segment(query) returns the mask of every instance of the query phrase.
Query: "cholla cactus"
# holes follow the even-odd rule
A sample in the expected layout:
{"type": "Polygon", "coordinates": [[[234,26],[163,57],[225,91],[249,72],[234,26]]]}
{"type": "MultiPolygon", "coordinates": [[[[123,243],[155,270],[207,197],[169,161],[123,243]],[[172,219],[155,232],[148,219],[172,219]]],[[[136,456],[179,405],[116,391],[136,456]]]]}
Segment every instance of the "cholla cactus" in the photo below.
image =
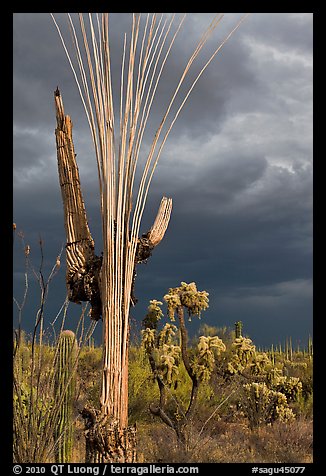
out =
{"type": "Polygon", "coordinates": [[[148,307],[148,311],[144,319],[143,320],[143,327],[153,329],[157,327],[157,324],[159,320],[163,317],[163,313],[161,307],[164,304],[160,301],[154,300],[150,300],[150,303],[148,307]]]}
{"type": "Polygon", "coordinates": [[[169,293],[164,296],[164,301],[167,303],[168,315],[171,320],[171,321],[175,321],[175,314],[176,310],[180,305],[181,307],[181,302],[180,297],[177,291],[177,288],[169,288],[169,293]]]}
{"type": "Polygon", "coordinates": [[[179,346],[163,344],[162,349],[162,353],[160,357],[160,362],[158,366],[158,371],[161,377],[163,382],[168,385],[172,385],[174,378],[178,376],[178,367],[180,360],[181,353],[181,349],[179,346]]]}
{"type": "MultiPolygon", "coordinates": [[[[149,352],[155,347],[157,334],[156,331],[158,322],[163,315],[160,305],[161,307],[163,303],[160,301],[155,300],[151,300],[148,307],[148,311],[145,317],[142,322],[145,329],[141,331],[142,335],[142,344],[146,351],[149,352]]],[[[158,335],[160,336],[163,331],[158,335]]],[[[168,333],[168,330],[165,331],[168,333]]]]}
{"type": "Polygon", "coordinates": [[[162,349],[162,355],[169,355],[175,359],[175,363],[178,364],[179,364],[180,360],[181,352],[180,346],[176,345],[163,344],[162,349]]]}
{"type": "Polygon", "coordinates": [[[200,380],[205,381],[209,380],[214,369],[215,361],[215,356],[219,356],[221,352],[225,352],[226,347],[222,340],[217,336],[207,336],[201,336],[198,343],[197,348],[198,352],[193,359],[192,364],[193,371],[195,372],[196,377],[200,380]]]}
{"type": "Polygon", "coordinates": [[[204,355],[208,352],[213,350],[218,355],[226,350],[226,347],[222,340],[217,336],[200,336],[199,338],[199,342],[197,346],[198,351],[200,356],[204,355]]]}
{"type": "Polygon", "coordinates": [[[271,371],[273,366],[272,362],[269,358],[267,354],[264,352],[260,352],[262,353],[255,353],[251,365],[251,371],[253,375],[264,375],[271,371]]]}
{"type": "Polygon", "coordinates": [[[178,366],[180,361],[181,349],[179,346],[171,344],[177,330],[176,326],[169,323],[166,323],[162,330],[158,334],[156,329],[151,329],[148,327],[142,331],[142,344],[146,352],[150,357],[152,365],[152,369],[157,377],[159,377],[164,384],[171,385],[173,380],[178,374],[178,366]]]}
{"type": "Polygon", "coordinates": [[[227,362],[226,367],[226,374],[229,375],[234,375],[243,372],[245,369],[245,367],[241,362],[238,356],[237,355],[233,355],[230,361],[227,362]]]}
{"type": "Polygon", "coordinates": [[[254,359],[256,355],[256,349],[251,340],[248,338],[242,337],[235,338],[231,346],[231,354],[229,359],[226,363],[226,366],[225,370],[227,375],[232,375],[243,372],[245,369],[251,365],[252,359],[254,359]]]}
{"type": "Polygon", "coordinates": [[[289,401],[296,401],[299,397],[302,391],[302,383],[299,378],[296,377],[280,376],[275,380],[273,388],[278,391],[285,395],[289,401]]]}
{"type": "Polygon", "coordinates": [[[252,342],[252,340],[248,338],[242,337],[238,337],[240,338],[235,338],[234,342],[232,343],[232,347],[235,354],[239,357],[240,361],[246,364],[248,363],[250,358],[252,358],[255,354],[256,349],[252,342]]]}
{"type": "Polygon", "coordinates": [[[146,352],[150,352],[154,347],[155,345],[156,331],[155,329],[151,329],[147,327],[147,328],[141,331],[142,335],[142,345],[145,349],[146,352]]]}
{"type": "Polygon", "coordinates": [[[180,287],[170,288],[164,299],[167,305],[169,319],[174,321],[176,314],[178,318],[179,330],[174,324],[166,323],[162,330],[158,333],[156,327],[152,329],[147,325],[152,321],[150,316],[154,314],[155,323],[157,323],[157,315],[161,316],[160,301],[151,301],[148,313],[143,322],[147,328],[142,331],[144,345],[147,350],[147,354],[152,371],[159,387],[160,397],[158,404],[150,404],[150,411],[155,415],[160,417],[162,421],[175,431],[179,442],[185,445],[185,429],[192,418],[198,395],[198,387],[200,382],[209,378],[214,367],[216,357],[227,348],[218,336],[200,337],[196,355],[191,362],[187,343],[188,339],[184,315],[184,308],[186,308],[190,317],[194,315],[200,316],[201,311],[208,308],[208,293],[204,291],[198,291],[195,283],[189,284],[182,282],[180,287]],[[182,360],[186,371],[192,382],[191,394],[186,407],[174,397],[170,398],[173,384],[176,390],[178,382],[179,366],[182,360]]]}
{"type": "Polygon", "coordinates": [[[277,419],[280,421],[285,422],[287,423],[292,421],[295,420],[295,415],[291,408],[286,404],[284,402],[284,396],[281,392],[276,392],[278,395],[280,399],[281,396],[281,402],[283,399],[283,403],[280,405],[276,405],[276,411],[277,419]]]}
{"type": "Polygon", "coordinates": [[[195,283],[193,282],[189,284],[181,281],[181,286],[176,288],[170,288],[168,293],[164,297],[168,307],[168,313],[171,320],[174,320],[175,313],[180,306],[186,307],[188,311],[189,317],[196,316],[201,317],[201,311],[208,308],[208,293],[205,291],[198,291],[195,283]]]}
{"type": "Polygon", "coordinates": [[[293,420],[295,416],[288,404],[286,396],[283,393],[269,389],[265,383],[260,383],[255,382],[243,385],[244,393],[242,400],[242,408],[249,421],[251,428],[259,426],[263,424],[271,423],[278,420],[286,422],[293,420]]]}
{"type": "Polygon", "coordinates": [[[273,387],[279,380],[279,379],[283,374],[283,373],[282,369],[275,366],[275,367],[270,368],[267,372],[266,377],[266,381],[270,387],[273,387]]]}
{"type": "Polygon", "coordinates": [[[165,345],[167,344],[171,344],[172,341],[177,331],[177,327],[175,325],[168,323],[167,322],[160,332],[158,336],[158,347],[161,348],[165,345]]]}

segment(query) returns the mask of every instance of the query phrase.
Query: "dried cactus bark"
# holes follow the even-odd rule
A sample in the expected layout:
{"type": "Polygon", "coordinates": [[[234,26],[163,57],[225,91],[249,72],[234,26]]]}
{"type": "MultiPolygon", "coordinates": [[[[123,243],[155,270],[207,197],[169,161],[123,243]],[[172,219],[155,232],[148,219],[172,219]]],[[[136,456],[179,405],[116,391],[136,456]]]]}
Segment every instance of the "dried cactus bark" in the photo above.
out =
{"type": "Polygon", "coordinates": [[[107,463],[109,462],[122,463],[126,462],[133,463],[137,462],[136,445],[136,426],[122,428],[117,422],[115,422],[106,415],[97,410],[92,410],[88,408],[84,408],[82,412],[86,428],[85,432],[86,442],[86,454],[85,463],[107,463]]]}
{"type": "Polygon", "coordinates": [[[83,301],[90,301],[92,307],[91,312],[92,319],[98,320],[101,316],[101,301],[99,287],[99,275],[102,259],[94,254],[94,242],[88,224],[85,206],[80,185],[80,180],[72,136],[72,129],[73,125],[70,117],[64,114],[64,109],[61,95],[57,87],[55,94],[55,100],[57,127],[55,131],[57,150],[58,169],[64,212],[64,219],[67,243],[66,248],[66,281],[69,300],[76,303],[83,301]]]}

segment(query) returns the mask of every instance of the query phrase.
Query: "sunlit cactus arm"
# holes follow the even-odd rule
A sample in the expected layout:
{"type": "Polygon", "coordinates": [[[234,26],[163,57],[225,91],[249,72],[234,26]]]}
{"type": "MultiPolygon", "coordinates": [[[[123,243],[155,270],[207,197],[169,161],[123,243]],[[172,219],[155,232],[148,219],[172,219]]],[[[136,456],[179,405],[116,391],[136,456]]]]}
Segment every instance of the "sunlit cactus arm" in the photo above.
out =
{"type": "Polygon", "coordinates": [[[156,217],[154,223],[148,232],[142,235],[137,241],[137,245],[136,250],[131,293],[131,302],[133,306],[137,303],[137,299],[134,294],[135,279],[137,275],[136,268],[138,264],[145,263],[150,257],[155,247],[162,241],[168,226],[170,220],[172,209],[172,198],[163,197],[156,217]]]}
{"type": "Polygon", "coordinates": [[[169,223],[172,209],[172,198],[163,197],[161,201],[159,209],[155,220],[153,225],[147,234],[148,239],[155,247],[160,243],[164,236],[169,223]]]}

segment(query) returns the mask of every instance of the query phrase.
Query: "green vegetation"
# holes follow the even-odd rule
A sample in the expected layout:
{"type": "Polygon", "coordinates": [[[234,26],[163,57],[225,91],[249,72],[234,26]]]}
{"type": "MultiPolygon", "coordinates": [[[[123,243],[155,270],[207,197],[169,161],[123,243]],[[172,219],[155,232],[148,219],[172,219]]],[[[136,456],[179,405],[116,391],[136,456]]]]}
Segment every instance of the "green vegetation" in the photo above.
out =
{"type": "MultiPolygon", "coordinates": [[[[306,348],[294,348],[289,338],[285,344],[259,350],[245,332],[245,325],[239,321],[232,328],[201,325],[196,336],[188,338],[185,315],[190,319],[203,313],[208,307],[208,293],[197,290],[195,283],[181,283],[180,287],[170,289],[161,301],[151,300],[142,323],[141,342],[130,345],[129,360],[129,425],[137,424],[138,440],[138,461],[143,462],[258,462],[307,463],[312,461],[312,407],[313,393],[312,382],[313,348],[310,336],[306,348]]],[[[93,341],[78,347],[72,331],[63,331],[54,345],[43,343],[39,345],[21,332],[14,359],[14,457],[16,462],[83,462],[85,457],[84,421],[79,415],[84,407],[99,409],[102,351],[93,341]]]]}
{"type": "MultiPolygon", "coordinates": [[[[199,335],[188,343],[188,350],[193,359],[200,354],[200,348],[207,349],[206,343],[215,341],[198,338],[220,336],[227,350],[216,356],[210,378],[199,386],[194,415],[187,428],[187,447],[181,447],[174,431],[152,413],[150,407],[160,400],[160,390],[152,371],[144,344],[131,345],[129,356],[129,425],[137,423],[138,433],[138,450],[141,459],[146,462],[289,462],[312,462],[312,367],[313,361],[312,352],[307,349],[292,349],[292,358],[283,351],[268,349],[262,351],[255,350],[241,371],[231,373],[227,363],[238,361],[235,355],[239,356],[239,342],[235,342],[235,330],[226,327],[218,328],[202,324],[199,335]],[[276,409],[280,402],[282,407],[276,409]]],[[[76,384],[78,409],[86,405],[97,409],[100,384],[102,349],[93,345],[82,347],[79,353],[76,384]]],[[[40,424],[38,440],[43,443],[44,450],[40,456],[39,461],[55,462],[55,453],[50,451],[54,444],[53,435],[49,435],[48,442],[42,442],[44,432],[53,402],[45,384],[47,376],[51,373],[55,348],[49,345],[43,345],[42,378],[40,384],[38,406],[34,411],[34,418],[40,424]]],[[[162,366],[159,370],[167,385],[169,416],[179,408],[179,415],[189,405],[192,383],[178,351],[174,364],[177,368],[170,373],[163,368],[169,368],[169,360],[162,359],[162,366]]],[[[14,393],[16,407],[19,399],[27,420],[31,395],[29,381],[31,345],[24,337],[19,354],[19,365],[21,388],[20,394],[14,393]]],[[[84,426],[81,418],[73,418],[74,444],[71,461],[82,462],[85,454],[84,426]]],[[[20,452],[30,448],[21,437],[14,447],[20,447],[20,452]]],[[[179,331],[174,329],[175,335],[170,335],[171,341],[179,338],[179,331]]],[[[31,460],[32,449],[30,449],[24,461],[31,460]]],[[[160,322],[163,330],[167,323],[163,324],[163,314],[160,322]]],[[[159,363],[159,352],[156,356],[159,363]]]]}

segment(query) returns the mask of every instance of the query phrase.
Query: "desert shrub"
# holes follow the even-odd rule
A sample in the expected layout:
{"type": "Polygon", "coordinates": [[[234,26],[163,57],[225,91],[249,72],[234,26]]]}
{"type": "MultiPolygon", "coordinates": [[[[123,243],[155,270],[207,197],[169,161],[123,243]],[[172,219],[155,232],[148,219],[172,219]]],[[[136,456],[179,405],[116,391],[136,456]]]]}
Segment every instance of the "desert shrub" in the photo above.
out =
{"type": "Polygon", "coordinates": [[[80,407],[84,406],[87,402],[91,407],[95,408],[99,407],[99,401],[101,377],[102,347],[93,347],[83,346],[80,352],[78,367],[78,398],[80,407]]]}
{"type": "Polygon", "coordinates": [[[250,444],[255,454],[255,462],[276,463],[312,463],[313,432],[312,421],[300,420],[296,420],[288,423],[279,421],[270,426],[266,426],[258,429],[251,433],[249,438],[250,444]]]}
{"type": "Polygon", "coordinates": [[[53,374],[53,367],[48,364],[49,355],[55,355],[51,348],[46,349],[45,346],[34,345],[33,353],[31,343],[22,338],[16,348],[13,363],[13,381],[14,387],[13,396],[14,456],[14,462],[38,462],[45,458],[48,453],[47,448],[44,444],[44,434],[48,434],[50,440],[52,436],[48,427],[49,420],[54,404],[53,387],[51,383],[53,374]]]}
{"type": "MultiPolygon", "coordinates": [[[[201,463],[203,462],[210,463],[218,462],[217,454],[219,446],[218,441],[213,432],[208,430],[203,433],[199,434],[199,429],[195,426],[188,428],[189,438],[191,441],[192,451],[187,451],[185,447],[179,446],[175,432],[170,428],[154,423],[138,428],[138,453],[142,455],[142,460],[148,463],[152,462],[169,463],[201,463]]],[[[222,427],[216,433],[220,434],[223,429],[222,427]]]]}
{"type": "Polygon", "coordinates": [[[129,384],[128,388],[129,410],[129,423],[133,424],[140,421],[143,422],[154,420],[149,409],[149,406],[153,399],[158,398],[159,393],[151,371],[149,363],[143,349],[139,346],[134,345],[130,347],[129,354],[129,384]]]}

